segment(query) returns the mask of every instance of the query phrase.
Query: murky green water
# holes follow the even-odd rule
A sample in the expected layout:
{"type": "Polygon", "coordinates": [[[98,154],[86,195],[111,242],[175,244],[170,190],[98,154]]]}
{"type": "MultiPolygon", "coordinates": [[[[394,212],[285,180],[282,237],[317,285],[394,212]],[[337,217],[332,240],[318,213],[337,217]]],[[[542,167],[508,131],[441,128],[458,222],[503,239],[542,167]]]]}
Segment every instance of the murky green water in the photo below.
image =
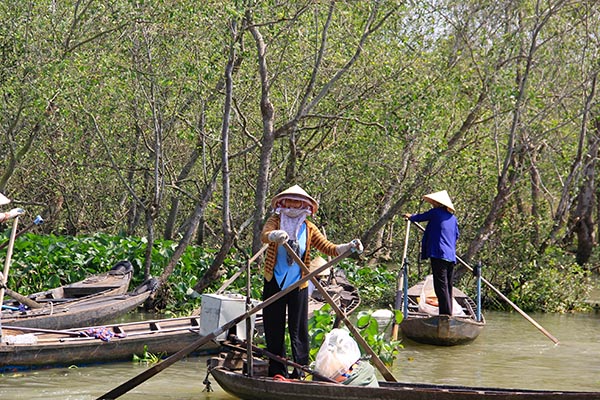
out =
{"type": "MultiPolygon", "coordinates": [[[[559,315],[529,314],[543,327],[561,341],[557,346],[519,314],[491,312],[485,314],[488,324],[477,340],[470,344],[456,347],[438,347],[418,344],[407,341],[391,371],[399,381],[455,384],[481,386],[600,391],[600,314],[559,315]]],[[[0,377],[0,398],[4,400],[21,399],[64,399],[83,400],[94,399],[144,371],[146,367],[130,363],[118,363],[72,369],[50,369],[25,372],[6,373],[0,377]]],[[[140,399],[217,400],[234,399],[219,388],[214,379],[210,379],[215,392],[207,393],[203,392],[206,375],[206,358],[190,358],[176,363],[120,398],[125,399],[140,399]]]]}

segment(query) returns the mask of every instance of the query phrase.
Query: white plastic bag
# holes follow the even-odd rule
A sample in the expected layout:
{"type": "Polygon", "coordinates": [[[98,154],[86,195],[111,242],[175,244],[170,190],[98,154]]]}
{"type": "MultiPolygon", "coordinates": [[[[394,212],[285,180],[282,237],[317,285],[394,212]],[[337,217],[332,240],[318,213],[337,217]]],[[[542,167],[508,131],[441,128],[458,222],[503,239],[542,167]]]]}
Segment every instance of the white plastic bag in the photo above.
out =
{"type": "MultiPolygon", "coordinates": [[[[433,282],[433,275],[427,275],[421,290],[421,294],[419,298],[418,307],[419,311],[426,313],[430,315],[439,315],[439,308],[437,305],[437,296],[434,289],[433,282]]],[[[455,316],[464,316],[465,314],[462,308],[458,303],[454,297],[452,297],[452,314],[455,316]]]]}
{"type": "Polygon", "coordinates": [[[361,357],[360,349],[354,339],[352,338],[347,330],[335,328],[331,330],[327,335],[316,356],[314,367],[315,371],[321,375],[332,379],[336,379],[340,375],[347,372],[350,367],[361,357]]]}

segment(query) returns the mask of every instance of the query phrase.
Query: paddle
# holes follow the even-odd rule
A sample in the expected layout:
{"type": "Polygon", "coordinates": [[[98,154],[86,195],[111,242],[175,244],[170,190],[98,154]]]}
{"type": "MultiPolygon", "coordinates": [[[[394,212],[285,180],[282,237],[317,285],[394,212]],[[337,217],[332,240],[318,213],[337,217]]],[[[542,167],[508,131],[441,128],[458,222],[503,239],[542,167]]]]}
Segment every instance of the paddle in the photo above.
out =
{"type": "Polygon", "coordinates": [[[199,339],[183,348],[176,353],[134,377],[112,390],[101,396],[96,400],[112,400],[117,398],[126,393],[132,389],[188,355],[201,346],[214,339],[234,326],[278,300],[309,280],[341,260],[349,256],[353,250],[349,250],[315,270],[284,290],[274,295],[260,303],[250,310],[243,314],[238,316],[209,334],[199,338],[199,339]]]}
{"type": "MultiPolygon", "coordinates": [[[[12,256],[17,228],[19,218],[19,214],[13,219],[13,223],[6,256],[5,261],[4,268],[1,281],[3,287],[0,290],[0,306],[3,302],[5,293],[6,289],[5,289],[12,256]]],[[[2,337],[1,314],[0,312],[0,338],[2,337]]]]}
{"type": "MultiPolygon", "coordinates": [[[[358,343],[372,358],[375,365],[387,382],[397,382],[397,381],[389,370],[360,334],[360,333],[348,319],[345,314],[334,301],[326,290],[316,278],[310,278],[312,282],[335,311],[338,317],[342,320],[353,335],[353,336],[358,343]]],[[[302,269],[304,273],[308,274],[309,270],[300,258],[286,242],[283,245],[287,252],[293,257],[296,262],[302,269]]]]}
{"type": "Polygon", "coordinates": [[[5,285],[5,281],[4,277],[2,273],[0,273],[0,288],[3,289],[8,296],[20,302],[21,303],[26,305],[32,309],[38,309],[43,307],[43,305],[39,303],[34,300],[20,294],[10,289],[5,285]]]}
{"type": "MultiPolygon", "coordinates": [[[[11,234],[9,241],[5,242],[0,245],[0,249],[5,248],[8,244],[9,247],[5,261],[4,272],[0,274],[0,304],[2,304],[4,299],[4,294],[6,294],[19,302],[28,306],[31,308],[42,308],[43,306],[39,303],[7,288],[6,284],[8,279],[8,273],[10,265],[10,260],[12,256],[15,240],[21,235],[30,229],[35,225],[40,225],[43,221],[42,217],[38,215],[30,225],[18,232],[16,232],[18,221],[18,216],[14,218],[11,234]]],[[[1,335],[1,325],[0,327],[0,337],[1,335]]]]}
{"type": "MultiPolygon", "coordinates": [[[[556,344],[559,344],[559,340],[551,334],[532,318],[529,316],[521,309],[509,299],[505,296],[496,288],[488,281],[482,277],[481,280],[499,296],[505,301],[533,325],[552,341],[556,344]]],[[[465,267],[473,273],[473,268],[468,265],[467,263],[457,256],[457,260],[465,267]]],[[[422,232],[426,229],[415,221],[414,223],[422,232]]]]}
{"type": "MultiPolygon", "coordinates": [[[[28,231],[34,226],[40,225],[44,222],[43,218],[39,215],[37,215],[35,219],[27,226],[15,234],[15,239],[19,237],[28,231]]],[[[5,243],[0,244],[0,249],[5,249],[3,248],[7,247],[10,242],[10,240],[8,241],[3,242],[5,243]]]]}
{"type": "MultiPolygon", "coordinates": [[[[405,318],[407,314],[407,299],[408,299],[406,291],[407,285],[407,268],[408,262],[407,255],[410,227],[411,222],[412,221],[408,220],[406,230],[404,247],[403,256],[403,266],[399,272],[395,302],[395,310],[399,310],[401,300],[404,299],[403,304],[405,305],[403,308],[403,314],[405,318]],[[399,296],[401,292],[405,292],[403,296],[399,296]]],[[[392,340],[396,341],[398,337],[399,325],[394,317],[394,323],[392,329],[392,340]]]]}

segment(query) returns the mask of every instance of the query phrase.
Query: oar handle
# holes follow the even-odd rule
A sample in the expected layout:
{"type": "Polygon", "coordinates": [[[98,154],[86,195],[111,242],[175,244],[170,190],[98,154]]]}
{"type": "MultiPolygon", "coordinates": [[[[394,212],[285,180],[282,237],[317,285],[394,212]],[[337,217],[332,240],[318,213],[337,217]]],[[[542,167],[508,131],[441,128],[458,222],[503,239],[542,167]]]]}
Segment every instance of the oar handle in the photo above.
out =
{"type": "MultiPolygon", "coordinates": [[[[28,231],[33,227],[39,225],[40,225],[44,222],[43,218],[39,215],[37,215],[33,222],[32,222],[27,226],[15,234],[15,239],[19,237],[28,231]]],[[[0,244],[0,249],[3,249],[8,246],[10,242],[8,241],[3,242],[5,243],[0,244]]]]}
{"type": "MultiPolygon", "coordinates": [[[[482,277],[481,280],[491,289],[512,307],[540,331],[552,341],[556,344],[559,344],[559,340],[551,334],[532,318],[528,315],[514,303],[504,295],[495,287],[488,281],[482,277]]],[[[468,265],[467,263],[457,256],[457,259],[461,264],[472,272],[473,268],[468,265]]],[[[421,231],[425,230],[419,223],[415,222],[415,224],[421,231]]]]}

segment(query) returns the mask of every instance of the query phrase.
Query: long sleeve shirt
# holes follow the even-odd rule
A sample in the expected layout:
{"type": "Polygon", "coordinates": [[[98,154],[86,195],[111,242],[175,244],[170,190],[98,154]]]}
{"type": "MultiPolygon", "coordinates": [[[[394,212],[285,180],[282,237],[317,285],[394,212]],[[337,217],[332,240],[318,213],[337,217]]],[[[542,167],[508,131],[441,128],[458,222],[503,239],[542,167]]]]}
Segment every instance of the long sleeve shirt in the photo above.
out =
{"type": "Polygon", "coordinates": [[[459,237],[459,232],[458,223],[456,217],[446,209],[442,207],[435,207],[423,213],[412,215],[409,219],[414,222],[428,222],[424,232],[422,240],[421,259],[434,258],[438,258],[453,262],[456,262],[456,243],[459,237]]]}
{"type": "MultiPolygon", "coordinates": [[[[286,253],[285,248],[277,243],[269,241],[268,236],[271,231],[280,229],[280,216],[277,214],[272,214],[266,222],[261,235],[261,241],[268,244],[269,246],[266,252],[266,257],[264,265],[264,276],[267,281],[273,280],[275,266],[278,258],[277,256],[278,252],[286,253]]],[[[316,225],[307,219],[304,223],[306,224],[306,235],[305,250],[302,259],[305,265],[309,267],[311,258],[310,253],[311,248],[315,248],[325,254],[334,257],[338,256],[335,244],[327,240],[319,230],[316,225]]],[[[306,282],[299,287],[304,288],[308,286],[308,282],[306,282]]],[[[303,271],[301,275],[303,277],[306,275],[303,271]]],[[[287,282],[289,284],[294,282],[287,282]]]]}

